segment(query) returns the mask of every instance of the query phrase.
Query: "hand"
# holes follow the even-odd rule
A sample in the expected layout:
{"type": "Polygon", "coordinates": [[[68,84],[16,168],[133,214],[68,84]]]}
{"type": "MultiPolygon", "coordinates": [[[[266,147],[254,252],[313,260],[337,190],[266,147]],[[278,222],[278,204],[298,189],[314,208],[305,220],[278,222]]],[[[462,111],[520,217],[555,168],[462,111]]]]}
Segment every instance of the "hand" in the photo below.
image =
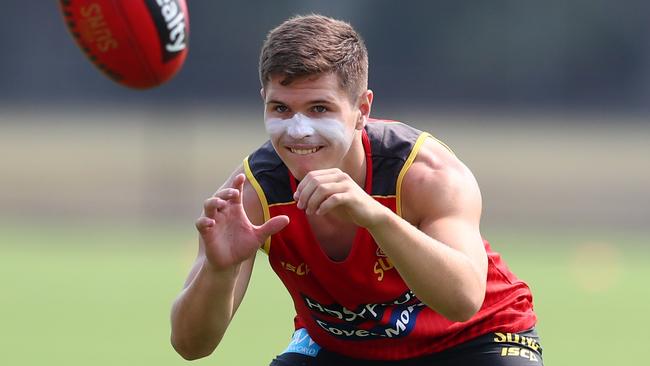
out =
{"type": "Polygon", "coordinates": [[[232,186],[219,190],[215,195],[204,202],[204,214],[196,220],[196,227],[205,245],[205,253],[208,263],[216,270],[223,270],[231,268],[254,255],[268,236],[275,234],[285,227],[289,222],[289,218],[285,216],[274,217],[260,226],[253,225],[246,214],[242,202],[242,193],[245,177],[242,173],[233,178],[232,186]]]}
{"type": "Polygon", "coordinates": [[[332,214],[343,220],[352,222],[359,226],[369,228],[379,223],[387,209],[366,193],[350,176],[338,169],[325,169],[313,171],[307,174],[297,187],[294,198],[297,202],[297,207],[305,210],[306,214],[310,215],[314,214],[319,215],[332,214]]]}

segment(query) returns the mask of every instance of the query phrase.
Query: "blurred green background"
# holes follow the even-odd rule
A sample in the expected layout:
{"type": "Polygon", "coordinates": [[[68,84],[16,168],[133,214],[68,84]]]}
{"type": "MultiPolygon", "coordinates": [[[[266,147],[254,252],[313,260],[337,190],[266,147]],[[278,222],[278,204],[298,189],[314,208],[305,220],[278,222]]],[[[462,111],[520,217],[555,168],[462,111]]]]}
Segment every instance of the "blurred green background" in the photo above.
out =
{"type": "MultiPolygon", "coordinates": [[[[191,1],[191,50],[183,68],[173,80],[154,90],[130,91],[106,79],[85,58],[67,32],[55,2],[11,1],[3,3],[3,54],[0,69],[0,365],[185,365],[169,344],[169,312],[197,251],[194,223],[204,201],[246,155],[265,141],[257,75],[258,50],[268,30],[291,15],[318,12],[350,21],[363,34],[370,53],[370,86],[375,92],[374,117],[406,121],[444,140],[475,173],[484,197],[483,233],[516,273],[532,287],[547,365],[578,365],[644,364],[648,340],[650,251],[650,2],[609,0],[460,2],[449,0],[398,2],[393,0],[263,1],[191,1]]],[[[261,255],[246,297],[218,351],[195,364],[265,365],[290,342],[293,315],[289,297],[261,255]]]]}
{"type": "MultiPolygon", "coordinates": [[[[2,271],[2,355],[0,362],[5,365],[182,365],[186,363],[169,346],[168,311],[191,259],[193,246],[188,242],[192,230],[154,227],[124,228],[43,228],[41,233],[34,233],[34,227],[12,228],[8,232],[10,246],[3,240],[1,265],[2,271]]],[[[616,238],[588,235],[558,235],[530,231],[519,234],[494,234],[495,246],[500,249],[515,271],[533,287],[546,365],[608,365],[620,362],[635,364],[645,356],[646,328],[650,318],[646,310],[650,295],[646,282],[650,274],[648,252],[641,237],[616,238]]],[[[284,289],[260,256],[246,298],[220,347],[211,357],[195,362],[199,364],[267,365],[271,358],[287,346],[291,329],[291,305],[284,289]]]]}
{"type": "MultiPolygon", "coordinates": [[[[101,127],[85,125],[73,114],[60,113],[62,122],[52,126],[40,121],[52,117],[33,114],[11,116],[14,120],[29,119],[2,130],[1,147],[3,180],[17,189],[0,193],[4,203],[0,228],[1,344],[0,365],[78,364],[115,365],[181,365],[185,363],[169,345],[169,309],[180,289],[197,250],[193,221],[203,201],[252,148],[264,140],[262,128],[245,127],[233,116],[187,115],[185,127],[158,125],[160,116],[104,112],[101,127]],[[125,115],[140,122],[125,124],[125,115]]],[[[650,176],[646,163],[650,128],[630,122],[616,129],[591,124],[589,136],[577,130],[541,127],[523,130],[503,116],[484,124],[485,116],[441,116],[429,121],[409,115],[418,127],[429,130],[448,143],[474,171],[483,188],[485,207],[483,232],[518,275],[532,286],[547,365],[581,364],[606,365],[616,362],[636,362],[644,357],[645,327],[650,321],[648,313],[650,266],[649,233],[640,223],[647,219],[645,204],[650,176]]],[[[264,255],[259,256],[248,294],[218,351],[197,364],[265,365],[288,345],[292,325],[292,307],[286,292],[271,271],[264,255]]]]}

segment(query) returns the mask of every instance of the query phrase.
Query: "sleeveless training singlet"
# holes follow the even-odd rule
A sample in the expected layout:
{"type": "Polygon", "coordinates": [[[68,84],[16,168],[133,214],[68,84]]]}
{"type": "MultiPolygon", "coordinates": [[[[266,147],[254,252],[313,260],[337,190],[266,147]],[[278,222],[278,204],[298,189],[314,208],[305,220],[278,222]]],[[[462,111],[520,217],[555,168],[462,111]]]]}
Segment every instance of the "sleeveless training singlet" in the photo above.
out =
{"type": "MultiPolygon", "coordinates": [[[[268,255],[271,266],[288,290],[293,300],[296,312],[295,329],[305,328],[314,341],[324,348],[350,357],[381,360],[397,360],[416,357],[441,351],[490,332],[520,332],[531,328],[537,323],[532,304],[532,295],[527,285],[512,274],[498,254],[492,251],[487,241],[483,241],[488,257],[487,283],[485,300],[479,312],[466,322],[452,322],[423,304],[405,284],[388,258],[365,229],[358,228],[349,256],[340,262],[334,261],[322,250],[311,229],[304,211],[297,208],[293,196],[297,182],[276,153],[271,143],[267,142],[243,161],[247,178],[256,190],[263,208],[265,221],[274,216],[285,215],[291,217],[288,226],[267,240],[263,248],[268,255]]],[[[401,182],[425,139],[434,137],[399,122],[371,120],[364,128],[362,136],[367,161],[366,192],[379,202],[397,214],[401,215],[400,198],[401,182]]]]}

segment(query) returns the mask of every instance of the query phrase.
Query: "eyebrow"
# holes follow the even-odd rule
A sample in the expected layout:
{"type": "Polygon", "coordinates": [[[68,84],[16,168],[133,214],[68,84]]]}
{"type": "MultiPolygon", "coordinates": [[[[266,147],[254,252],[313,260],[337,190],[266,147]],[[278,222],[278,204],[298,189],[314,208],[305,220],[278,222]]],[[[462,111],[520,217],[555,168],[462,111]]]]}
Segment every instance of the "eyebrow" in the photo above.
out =
{"type": "MultiPolygon", "coordinates": [[[[324,99],[318,99],[316,100],[308,101],[304,104],[312,105],[317,104],[336,104],[333,101],[324,99]]],[[[287,103],[277,100],[270,100],[266,102],[267,106],[269,104],[275,104],[288,105],[287,103]]]]}
{"type": "Polygon", "coordinates": [[[307,104],[335,104],[334,102],[329,100],[319,99],[320,100],[316,100],[308,102],[307,104]]]}

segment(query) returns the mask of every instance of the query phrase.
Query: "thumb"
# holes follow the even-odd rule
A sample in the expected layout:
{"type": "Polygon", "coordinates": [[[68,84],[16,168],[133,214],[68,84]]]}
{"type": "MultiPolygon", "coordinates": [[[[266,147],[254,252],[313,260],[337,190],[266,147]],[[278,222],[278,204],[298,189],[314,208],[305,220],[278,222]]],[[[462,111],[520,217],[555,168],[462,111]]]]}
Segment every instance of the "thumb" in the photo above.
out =
{"type": "Polygon", "coordinates": [[[258,237],[263,240],[266,240],[267,237],[272,235],[278,232],[288,225],[290,221],[288,216],[284,215],[280,215],[282,216],[277,216],[272,218],[266,222],[262,225],[257,227],[256,230],[258,237]]]}

